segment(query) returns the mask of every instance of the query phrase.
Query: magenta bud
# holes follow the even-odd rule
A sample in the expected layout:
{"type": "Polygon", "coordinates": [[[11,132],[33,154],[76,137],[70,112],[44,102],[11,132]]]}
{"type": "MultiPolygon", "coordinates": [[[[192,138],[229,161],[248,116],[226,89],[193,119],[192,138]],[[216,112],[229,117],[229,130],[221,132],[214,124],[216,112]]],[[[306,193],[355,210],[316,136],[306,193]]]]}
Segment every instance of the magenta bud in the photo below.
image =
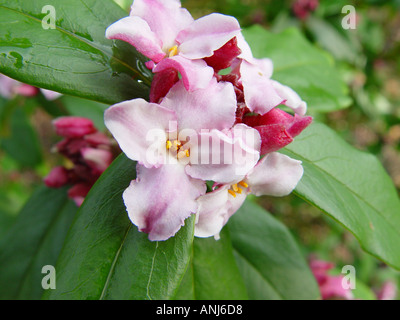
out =
{"type": "Polygon", "coordinates": [[[58,188],[63,186],[67,184],[69,180],[68,175],[68,171],[64,167],[58,166],[54,168],[53,168],[51,172],[44,178],[44,183],[45,183],[47,187],[54,188],[58,188]]]}
{"type": "Polygon", "coordinates": [[[259,131],[262,140],[261,149],[261,154],[264,154],[276,151],[284,147],[293,141],[293,138],[300,134],[312,121],[312,117],[306,116],[292,115],[278,108],[275,108],[263,115],[246,116],[243,118],[243,122],[259,131]]]}
{"type": "Polygon", "coordinates": [[[93,122],[89,119],[81,117],[68,116],[64,117],[61,117],[54,120],[53,123],[54,126],[58,135],[68,138],[80,138],[86,135],[91,134],[96,132],[98,130],[94,126],[93,122]]]}

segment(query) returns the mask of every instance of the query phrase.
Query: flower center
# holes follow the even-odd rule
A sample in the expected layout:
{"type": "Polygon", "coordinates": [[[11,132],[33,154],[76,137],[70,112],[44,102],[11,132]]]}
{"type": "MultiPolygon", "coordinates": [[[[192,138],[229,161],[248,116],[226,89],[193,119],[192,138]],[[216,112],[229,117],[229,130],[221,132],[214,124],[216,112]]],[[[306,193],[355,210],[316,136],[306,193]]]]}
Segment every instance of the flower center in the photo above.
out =
{"type": "Polygon", "coordinates": [[[246,182],[242,181],[239,182],[239,183],[231,185],[230,188],[229,190],[228,188],[228,193],[234,197],[236,197],[237,194],[241,194],[243,190],[243,189],[238,186],[240,186],[244,188],[248,188],[249,186],[246,182]]]}
{"type": "Polygon", "coordinates": [[[190,151],[189,149],[185,149],[184,145],[178,140],[167,140],[166,143],[166,148],[172,155],[178,159],[181,159],[185,157],[190,157],[190,151]]]}
{"type": "Polygon", "coordinates": [[[178,46],[176,45],[172,47],[168,50],[169,57],[172,57],[178,54],[178,46]]]}

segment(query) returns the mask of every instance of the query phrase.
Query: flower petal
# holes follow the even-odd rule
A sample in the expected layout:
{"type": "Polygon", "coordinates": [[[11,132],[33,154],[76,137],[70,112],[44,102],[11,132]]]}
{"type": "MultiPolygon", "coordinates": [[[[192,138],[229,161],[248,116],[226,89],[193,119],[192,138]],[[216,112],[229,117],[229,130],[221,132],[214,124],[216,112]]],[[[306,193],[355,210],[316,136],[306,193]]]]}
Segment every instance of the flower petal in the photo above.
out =
{"type": "Polygon", "coordinates": [[[62,96],[62,94],[54,91],[41,88],[40,90],[46,99],[50,101],[55,100],[60,97],[62,96]]]}
{"type": "Polygon", "coordinates": [[[237,36],[237,45],[240,50],[241,50],[241,54],[237,57],[240,59],[243,59],[254,66],[256,66],[263,75],[268,78],[271,78],[273,73],[273,64],[272,60],[268,58],[264,58],[260,59],[254,58],[250,47],[244,38],[242,34],[241,34],[237,36]]]}
{"type": "Polygon", "coordinates": [[[214,52],[212,56],[204,58],[207,64],[213,68],[216,73],[231,66],[233,61],[235,61],[236,58],[241,52],[237,45],[237,39],[238,38],[234,37],[224,45],[220,48],[214,52]]]}
{"type": "Polygon", "coordinates": [[[190,162],[186,168],[186,171],[191,177],[201,179],[214,181],[220,183],[231,183],[239,181],[243,179],[247,173],[251,171],[259,159],[259,151],[261,142],[259,133],[255,130],[243,124],[238,124],[230,130],[223,131],[213,130],[199,133],[197,145],[190,146],[190,162]]]}
{"type": "MultiPolygon", "coordinates": [[[[166,68],[160,72],[154,74],[153,79],[151,84],[150,95],[149,97],[151,102],[155,103],[159,103],[161,99],[165,97],[165,96],[169,91],[175,83],[179,81],[178,71],[173,68],[166,68]]],[[[168,60],[167,58],[163,60],[168,60]]]]}
{"type": "Polygon", "coordinates": [[[199,89],[192,92],[187,91],[182,80],[173,86],[165,98],[161,101],[161,106],[165,107],[172,110],[176,113],[178,121],[179,129],[192,129],[198,131],[202,129],[221,129],[229,128],[234,124],[236,107],[236,98],[232,83],[222,82],[219,83],[213,78],[206,89],[199,89]]]}
{"type": "Polygon", "coordinates": [[[273,81],[269,78],[270,74],[264,74],[265,71],[269,72],[267,64],[269,63],[265,61],[261,63],[261,67],[243,60],[241,63],[240,70],[241,79],[243,87],[245,101],[248,108],[253,112],[264,114],[283,102],[285,100],[280,96],[279,96],[273,85],[273,81]]]}
{"type": "Polygon", "coordinates": [[[186,9],[182,8],[179,0],[135,0],[131,8],[130,16],[138,16],[147,22],[150,28],[162,42],[163,52],[167,52],[172,46],[176,45],[175,39],[180,31],[190,25],[194,21],[191,15],[186,9]]]}
{"type": "Polygon", "coordinates": [[[254,127],[260,134],[262,140],[261,149],[260,151],[262,155],[276,151],[282,148],[291,143],[293,139],[287,131],[283,125],[277,124],[272,124],[270,125],[265,125],[254,127]]]}
{"type": "Polygon", "coordinates": [[[137,49],[141,53],[152,60],[157,63],[165,57],[166,53],[162,49],[162,42],[150,28],[146,21],[138,17],[126,17],[117,21],[107,28],[106,33],[106,37],[109,39],[118,39],[129,43],[137,49]]]}
{"type": "Polygon", "coordinates": [[[182,165],[178,164],[164,165],[158,168],[151,168],[149,169],[139,165],[137,167],[137,179],[131,182],[130,186],[123,192],[123,198],[131,221],[137,226],[140,231],[148,233],[150,240],[165,240],[174,235],[184,224],[184,220],[197,211],[197,204],[196,199],[206,192],[206,186],[204,181],[193,179],[187,176],[182,165]]]}
{"type": "Polygon", "coordinates": [[[299,115],[304,116],[307,110],[307,105],[294,90],[287,86],[283,85],[280,83],[272,79],[272,83],[273,87],[281,98],[285,100],[284,101],[283,104],[292,109],[295,113],[299,115]]]}
{"type": "Polygon", "coordinates": [[[208,237],[212,236],[217,235],[225,224],[227,219],[228,214],[229,206],[228,198],[229,194],[227,190],[229,186],[224,186],[212,192],[207,193],[204,195],[198,198],[198,209],[196,218],[195,231],[195,237],[208,237]]]}
{"type": "Polygon", "coordinates": [[[105,112],[105,124],[117,141],[123,152],[132,160],[138,161],[147,167],[155,166],[164,162],[164,154],[155,155],[154,152],[165,150],[165,145],[170,125],[176,121],[175,112],[153,103],[149,103],[143,99],[135,99],[117,104],[109,108],[105,112]]]}
{"type": "Polygon", "coordinates": [[[254,58],[252,52],[252,51],[249,45],[245,39],[242,33],[241,33],[237,35],[237,44],[238,46],[241,51],[241,53],[238,57],[238,58],[243,59],[249,62],[252,62],[254,58]]]}
{"type": "Polygon", "coordinates": [[[207,88],[214,74],[213,69],[207,65],[205,61],[201,60],[190,60],[178,55],[170,58],[164,59],[160,62],[153,68],[153,72],[158,73],[168,69],[172,68],[180,72],[185,88],[189,91],[193,91],[197,89],[202,89],[207,88]]]}
{"type": "Polygon", "coordinates": [[[195,237],[209,237],[214,236],[217,240],[219,237],[219,233],[232,215],[240,208],[246,198],[246,193],[238,194],[234,197],[228,193],[229,186],[225,185],[198,198],[198,205],[199,203],[195,227],[195,237]]]}
{"type": "Polygon", "coordinates": [[[257,196],[263,195],[278,196],[285,196],[292,192],[303,175],[303,168],[300,161],[292,159],[285,155],[275,152],[268,154],[262,159],[247,177],[248,183],[253,194],[257,196]]]}
{"type": "Polygon", "coordinates": [[[237,20],[233,17],[215,13],[208,15],[200,18],[193,22],[190,26],[179,33],[176,40],[179,44],[179,50],[181,55],[189,59],[199,59],[212,56],[214,52],[220,48],[230,40],[240,33],[240,26],[237,20]]]}
{"type": "Polygon", "coordinates": [[[304,117],[296,114],[293,116],[278,108],[275,108],[263,115],[254,115],[246,116],[242,119],[244,123],[258,130],[261,136],[262,141],[261,150],[261,154],[264,154],[279,150],[281,148],[292,142],[294,137],[300,134],[312,121],[312,117],[304,117]]]}

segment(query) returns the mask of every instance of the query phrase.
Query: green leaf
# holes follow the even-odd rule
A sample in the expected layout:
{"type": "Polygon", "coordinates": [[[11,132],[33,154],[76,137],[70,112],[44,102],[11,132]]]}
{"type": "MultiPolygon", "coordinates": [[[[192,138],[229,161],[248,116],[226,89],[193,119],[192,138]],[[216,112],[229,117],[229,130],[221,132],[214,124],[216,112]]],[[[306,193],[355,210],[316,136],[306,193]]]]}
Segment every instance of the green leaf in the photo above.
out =
{"type": "Polygon", "coordinates": [[[42,267],[46,265],[55,265],[59,253],[63,244],[66,234],[76,212],[77,208],[75,204],[67,198],[67,193],[65,188],[59,189],[50,189],[43,186],[37,189],[21,211],[12,226],[0,241],[0,264],[1,268],[0,277],[0,299],[40,299],[43,292],[41,283],[42,279],[45,275],[41,273],[42,267]]]}
{"type": "Polygon", "coordinates": [[[231,218],[228,225],[239,268],[245,281],[249,297],[253,300],[272,299],[285,299],[294,300],[303,299],[311,300],[319,298],[319,290],[314,277],[311,272],[294,239],[286,227],[262,208],[251,201],[247,200],[239,210],[231,218]]]}
{"type": "MultiPolygon", "coordinates": [[[[1,207],[0,208],[0,240],[5,235],[11,226],[12,226],[16,219],[16,216],[12,214],[6,210],[1,207]]],[[[0,199],[2,198],[1,196],[0,199]]]]}
{"type": "Polygon", "coordinates": [[[247,298],[246,288],[235,261],[233,250],[228,229],[224,228],[221,233],[221,238],[217,241],[213,238],[195,238],[193,246],[192,258],[175,300],[242,300],[247,298]]]}
{"type": "Polygon", "coordinates": [[[286,147],[284,153],[303,162],[304,174],[295,191],[299,196],[320,209],[347,228],[359,241],[364,250],[387,263],[395,268],[400,269],[400,201],[392,181],[376,157],[370,154],[362,152],[354,148],[341,139],[334,131],[322,124],[314,123],[308,128],[292,143],[286,147]]]}
{"type": "Polygon", "coordinates": [[[292,28],[276,34],[270,32],[259,26],[256,25],[243,30],[244,37],[252,49],[253,53],[256,58],[270,58],[274,64],[274,70],[272,78],[294,89],[308,105],[310,111],[328,112],[344,108],[349,106],[351,101],[347,94],[347,89],[334,65],[332,58],[324,52],[310,44],[297,29],[292,28]]]}
{"type": "Polygon", "coordinates": [[[55,10],[55,29],[46,29],[42,27],[42,20],[49,22],[50,12],[42,9],[49,4],[48,0],[27,1],[23,0],[0,0],[0,72],[25,83],[67,94],[74,95],[110,104],[138,97],[148,98],[151,74],[145,66],[143,57],[136,52],[133,47],[120,41],[113,41],[105,38],[105,31],[108,26],[128,14],[114,2],[109,0],[52,0],[51,4],[55,10]]]}
{"type": "Polygon", "coordinates": [[[42,152],[39,140],[35,131],[32,127],[26,114],[25,110],[17,106],[10,115],[8,132],[3,133],[0,142],[2,149],[23,167],[34,167],[42,162],[42,152]]]}
{"type": "Polygon", "coordinates": [[[135,163],[121,154],[99,179],[93,187],[78,212],[69,232],[56,267],[57,273],[57,288],[46,292],[43,298],[48,299],[71,299],[75,300],[116,299],[168,299],[174,296],[189,263],[193,239],[194,223],[194,217],[187,220],[185,226],[173,237],[166,241],[160,242],[152,242],[148,240],[148,235],[138,231],[128,218],[122,197],[123,192],[135,178],[135,163]]]}

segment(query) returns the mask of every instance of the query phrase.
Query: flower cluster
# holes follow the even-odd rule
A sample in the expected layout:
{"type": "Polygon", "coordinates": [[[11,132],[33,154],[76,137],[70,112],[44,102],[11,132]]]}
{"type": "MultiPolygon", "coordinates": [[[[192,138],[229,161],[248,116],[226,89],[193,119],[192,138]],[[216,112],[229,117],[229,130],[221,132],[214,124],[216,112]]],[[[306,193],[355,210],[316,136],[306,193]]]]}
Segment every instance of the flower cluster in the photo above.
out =
{"type": "MultiPolygon", "coordinates": [[[[354,295],[351,288],[347,285],[347,280],[343,274],[339,274],[335,275],[331,273],[335,267],[335,264],[331,262],[317,259],[315,256],[311,256],[309,263],[310,268],[318,284],[322,300],[352,300],[357,299],[354,295]]],[[[378,290],[374,290],[374,294],[377,300],[396,300],[398,290],[396,283],[390,280],[386,280],[378,290]]]]}
{"type": "Polygon", "coordinates": [[[233,17],[214,13],[194,20],[188,11],[181,7],[180,0],[134,0],[129,16],[114,23],[105,31],[108,39],[118,39],[129,43],[150,60],[145,64],[154,74],[150,95],[150,102],[140,99],[125,101],[110,107],[105,114],[105,123],[124,153],[131,159],[137,161],[137,177],[124,192],[123,197],[129,217],[140,231],[148,233],[150,240],[165,240],[174,235],[190,215],[196,214],[195,236],[219,238],[219,233],[230,217],[241,206],[247,194],[281,196],[287,195],[295,188],[303,173],[301,162],[276,152],[287,144],[312,122],[311,117],[305,116],[307,105],[292,89],[272,79],[273,65],[270,59],[256,59],[241,33],[238,21],[233,17]],[[276,107],[284,105],[293,110],[294,116],[276,107]],[[207,184],[210,180],[214,185],[207,193],[207,184]]]}
{"type": "Polygon", "coordinates": [[[292,10],[294,14],[298,19],[303,20],[307,19],[311,12],[315,11],[317,8],[319,4],[319,0],[296,0],[292,6],[292,10]]]}
{"type": "Polygon", "coordinates": [[[68,168],[61,166],[54,167],[44,180],[45,184],[49,187],[54,188],[58,188],[67,185],[72,185],[68,191],[68,195],[79,207],[90,189],[100,176],[111,163],[115,157],[112,151],[110,139],[104,134],[98,131],[91,120],[86,118],[69,116],[56,119],[53,123],[57,134],[65,138],[55,145],[54,149],[65,157],[69,163],[68,168]]]}
{"type": "Polygon", "coordinates": [[[318,284],[320,291],[322,300],[326,300],[339,299],[349,300],[353,299],[353,294],[350,288],[344,288],[343,281],[345,280],[343,275],[330,275],[329,271],[333,269],[335,266],[333,263],[325,261],[312,258],[310,262],[310,267],[313,274],[318,284]]]}

